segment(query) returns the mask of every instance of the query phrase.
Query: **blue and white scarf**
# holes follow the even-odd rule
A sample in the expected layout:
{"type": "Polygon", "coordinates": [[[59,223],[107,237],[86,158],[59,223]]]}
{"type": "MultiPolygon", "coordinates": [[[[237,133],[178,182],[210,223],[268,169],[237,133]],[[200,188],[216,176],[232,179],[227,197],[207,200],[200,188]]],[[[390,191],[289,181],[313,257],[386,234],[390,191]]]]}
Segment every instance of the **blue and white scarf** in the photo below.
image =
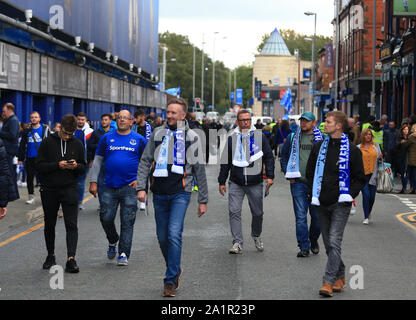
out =
{"type": "Polygon", "coordinates": [[[155,170],[153,174],[154,177],[168,177],[168,153],[170,140],[173,136],[174,142],[174,151],[173,158],[174,162],[171,168],[171,172],[176,173],[182,175],[184,174],[185,158],[185,131],[180,129],[175,130],[174,132],[167,128],[167,132],[163,140],[159,152],[155,170]]]}
{"type": "Polygon", "coordinates": [[[150,138],[152,133],[152,129],[151,125],[147,122],[145,122],[146,129],[145,134],[146,136],[145,137],[148,142],[150,138]]]}
{"type": "MultiPolygon", "coordinates": [[[[300,170],[299,167],[299,156],[300,140],[301,130],[299,127],[298,129],[293,137],[292,141],[291,151],[286,171],[285,178],[290,179],[300,178],[301,176],[300,170]]],[[[314,136],[314,143],[323,140],[323,136],[320,130],[316,127],[315,126],[313,130],[314,136]]]]}
{"type": "MultiPolygon", "coordinates": [[[[350,145],[349,140],[347,135],[342,134],[338,165],[339,165],[339,197],[338,202],[352,202],[353,200],[350,194],[350,145]]],[[[316,164],[314,177],[312,193],[312,204],[320,207],[320,203],[319,199],[322,185],[322,181],[325,165],[327,152],[329,144],[330,138],[329,136],[325,136],[324,140],[321,146],[316,164]]]]}
{"type": "Polygon", "coordinates": [[[252,130],[246,134],[239,133],[239,127],[237,127],[235,131],[237,135],[237,142],[233,160],[233,165],[239,167],[248,167],[250,163],[252,163],[257,160],[263,157],[263,153],[261,149],[255,140],[254,135],[254,131],[252,130]],[[247,147],[250,152],[250,157],[248,161],[247,160],[246,154],[247,147]],[[245,149],[244,144],[246,147],[245,149]]]}

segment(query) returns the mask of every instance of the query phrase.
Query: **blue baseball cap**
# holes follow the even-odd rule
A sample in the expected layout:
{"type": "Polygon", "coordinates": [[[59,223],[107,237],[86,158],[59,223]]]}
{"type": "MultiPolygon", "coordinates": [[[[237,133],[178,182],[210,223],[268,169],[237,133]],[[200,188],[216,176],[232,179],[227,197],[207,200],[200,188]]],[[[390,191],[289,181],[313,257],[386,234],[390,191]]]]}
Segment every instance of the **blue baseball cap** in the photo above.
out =
{"type": "Polygon", "coordinates": [[[308,121],[314,121],[316,120],[315,116],[312,112],[309,111],[302,113],[300,117],[301,120],[302,118],[308,121]]]}

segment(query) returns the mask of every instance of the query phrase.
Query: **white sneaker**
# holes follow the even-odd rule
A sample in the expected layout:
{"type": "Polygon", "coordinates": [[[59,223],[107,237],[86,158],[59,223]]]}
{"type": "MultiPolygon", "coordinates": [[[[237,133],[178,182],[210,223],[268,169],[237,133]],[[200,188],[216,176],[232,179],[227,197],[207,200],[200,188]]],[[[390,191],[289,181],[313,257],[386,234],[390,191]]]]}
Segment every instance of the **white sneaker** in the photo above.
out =
{"type": "Polygon", "coordinates": [[[27,183],[26,182],[22,182],[21,185],[21,187],[27,187],[27,183]]]}
{"type": "Polygon", "coordinates": [[[35,203],[35,196],[33,195],[29,195],[29,199],[26,201],[26,205],[27,204],[31,205],[35,203]]]}
{"type": "Polygon", "coordinates": [[[146,203],[144,202],[140,202],[140,210],[145,210],[146,208],[146,203]]]}
{"type": "Polygon", "coordinates": [[[366,225],[370,224],[369,223],[369,219],[364,219],[362,223],[366,225]]]}
{"type": "Polygon", "coordinates": [[[238,254],[242,253],[242,247],[240,243],[236,242],[237,243],[234,243],[232,247],[229,251],[230,254],[238,254]]]}
{"type": "Polygon", "coordinates": [[[17,182],[18,187],[21,187],[22,185],[22,183],[19,179],[17,182]]]}
{"type": "Polygon", "coordinates": [[[85,208],[83,204],[81,203],[80,203],[78,208],[80,209],[78,210],[84,210],[85,208]]]}
{"type": "Polygon", "coordinates": [[[253,239],[255,243],[255,247],[256,247],[258,251],[263,252],[264,250],[264,245],[260,238],[261,237],[253,237],[253,239]]]}

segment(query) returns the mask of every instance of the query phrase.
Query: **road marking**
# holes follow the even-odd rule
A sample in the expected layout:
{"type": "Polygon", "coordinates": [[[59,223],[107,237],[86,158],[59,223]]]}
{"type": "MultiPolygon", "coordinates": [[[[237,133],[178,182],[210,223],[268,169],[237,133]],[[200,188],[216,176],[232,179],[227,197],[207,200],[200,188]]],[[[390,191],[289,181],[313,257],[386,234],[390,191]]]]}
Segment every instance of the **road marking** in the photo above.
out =
{"type": "Polygon", "coordinates": [[[409,212],[407,213],[403,213],[396,215],[396,218],[403,223],[415,230],[416,230],[416,225],[412,223],[416,223],[416,213],[414,212],[409,212]],[[406,221],[406,219],[404,219],[405,215],[409,221],[406,221]]]}
{"type": "MultiPolygon", "coordinates": [[[[40,223],[40,224],[34,226],[25,231],[6,240],[0,243],[0,248],[20,238],[37,230],[44,226],[44,223],[40,223]]],[[[95,197],[91,195],[83,200],[83,204],[94,198],[95,197]]]]}

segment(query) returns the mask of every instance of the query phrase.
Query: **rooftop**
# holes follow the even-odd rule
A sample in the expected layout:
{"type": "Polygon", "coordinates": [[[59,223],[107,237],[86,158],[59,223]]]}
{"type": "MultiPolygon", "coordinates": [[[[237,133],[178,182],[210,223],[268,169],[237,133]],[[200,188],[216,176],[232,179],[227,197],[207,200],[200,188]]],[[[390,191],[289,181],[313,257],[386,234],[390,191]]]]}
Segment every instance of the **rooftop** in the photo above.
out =
{"type": "Polygon", "coordinates": [[[287,56],[291,56],[291,54],[285,42],[279,32],[277,28],[275,28],[268,40],[264,46],[260,54],[261,55],[272,55],[287,56]]]}

